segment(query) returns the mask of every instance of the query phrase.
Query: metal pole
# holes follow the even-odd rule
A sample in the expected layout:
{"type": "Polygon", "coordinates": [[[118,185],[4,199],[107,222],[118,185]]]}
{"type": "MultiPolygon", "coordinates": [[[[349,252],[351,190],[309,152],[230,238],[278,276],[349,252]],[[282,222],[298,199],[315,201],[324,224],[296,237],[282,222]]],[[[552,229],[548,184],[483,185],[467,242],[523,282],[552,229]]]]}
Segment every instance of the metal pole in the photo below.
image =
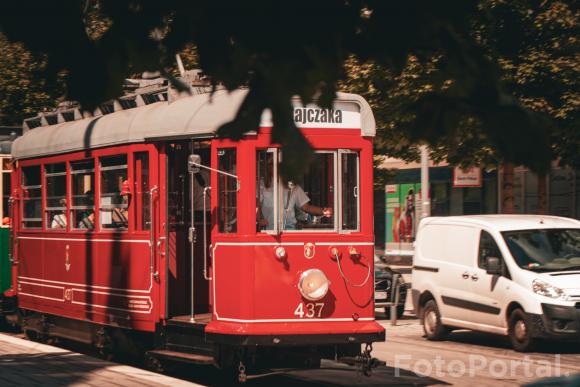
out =
{"type": "Polygon", "coordinates": [[[394,273],[392,277],[391,290],[391,298],[390,317],[391,325],[395,326],[397,322],[397,312],[400,295],[400,291],[399,280],[400,276],[398,273],[394,273]]]}
{"type": "Polygon", "coordinates": [[[431,212],[431,209],[429,193],[429,168],[428,164],[429,160],[428,149],[426,145],[422,145],[420,148],[421,158],[421,197],[422,201],[420,219],[430,216],[431,212]]]}
{"type": "Polygon", "coordinates": [[[189,175],[190,179],[190,217],[189,238],[190,244],[191,274],[191,287],[190,291],[191,303],[191,308],[190,321],[195,322],[194,301],[194,274],[195,276],[194,267],[194,253],[196,238],[195,220],[194,209],[194,197],[195,193],[194,180],[194,173],[190,171],[189,175]]]}

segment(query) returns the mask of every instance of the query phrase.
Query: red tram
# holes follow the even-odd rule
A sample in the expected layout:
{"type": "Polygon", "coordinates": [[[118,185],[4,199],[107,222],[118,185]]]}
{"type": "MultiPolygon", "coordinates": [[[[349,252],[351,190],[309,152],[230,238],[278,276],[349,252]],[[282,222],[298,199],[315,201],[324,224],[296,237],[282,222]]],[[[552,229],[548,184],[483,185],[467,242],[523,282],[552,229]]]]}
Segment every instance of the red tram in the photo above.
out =
{"type": "Polygon", "coordinates": [[[253,128],[238,142],[214,137],[218,127],[233,119],[248,90],[176,97],[164,90],[153,95],[136,94],[103,109],[100,115],[82,118],[78,110],[63,110],[25,122],[26,133],[14,142],[13,197],[15,201],[13,278],[24,331],[33,338],[64,337],[96,345],[104,355],[121,346],[145,352],[152,361],[170,359],[212,364],[238,370],[243,381],[246,367],[316,367],[324,357],[371,367],[370,349],[373,342],[385,340],[384,329],[374,320],[373,277],[372,139],[376,129],[370,106],[359,96],[339,93],[332,110],[296,104],[293,119],[315,151],[315,161],[305,173],[284,182],[277,169],[282,157],[297,157],[271,143],[271,118],[266,110],[258,131],[253,128]]]}

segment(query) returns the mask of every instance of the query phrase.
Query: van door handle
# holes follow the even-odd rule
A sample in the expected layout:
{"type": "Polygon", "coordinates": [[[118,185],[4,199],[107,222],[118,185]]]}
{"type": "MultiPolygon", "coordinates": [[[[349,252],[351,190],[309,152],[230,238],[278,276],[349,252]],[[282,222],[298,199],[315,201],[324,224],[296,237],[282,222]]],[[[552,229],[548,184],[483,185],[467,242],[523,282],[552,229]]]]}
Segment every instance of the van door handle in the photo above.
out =
{"type": "Polygon", "coordinates": [[[471,277],[472,280],[474,281],[478,281],[479,277],[478,278],[477,274],[473,274],[471,277]]]}
{"type": "Polygon", "coordinates": [[[463,280],[464,279],[468,279],[469,278],[469,274],[468,272],[464,272],[462,275],[463,280]]]}

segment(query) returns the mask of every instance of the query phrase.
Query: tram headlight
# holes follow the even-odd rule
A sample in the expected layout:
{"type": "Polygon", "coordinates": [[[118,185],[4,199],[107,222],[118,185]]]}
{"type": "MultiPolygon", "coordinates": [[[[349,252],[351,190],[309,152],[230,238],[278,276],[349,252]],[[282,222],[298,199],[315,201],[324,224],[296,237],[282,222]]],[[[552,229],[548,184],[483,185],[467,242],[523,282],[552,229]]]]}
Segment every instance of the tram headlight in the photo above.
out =
{"type": "Polygon", "coordinates": [[[303,297],[311,301],[316,301],[321,299],[327,294],[330,284],[330,282],[326,276],[321,270],[317,269],[309,269],[302,273],[299,280],[298,288],[303,297]]]}

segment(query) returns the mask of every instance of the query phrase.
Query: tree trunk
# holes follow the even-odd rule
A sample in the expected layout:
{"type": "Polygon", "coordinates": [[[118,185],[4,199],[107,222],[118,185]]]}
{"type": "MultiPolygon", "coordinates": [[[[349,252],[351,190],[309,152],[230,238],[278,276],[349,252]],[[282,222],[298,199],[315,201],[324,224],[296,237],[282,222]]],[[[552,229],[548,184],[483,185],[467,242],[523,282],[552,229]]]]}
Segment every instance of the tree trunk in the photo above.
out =
{"type": "Polygon", "coordinates": [[[514,164],[507,162],[503,165],[502,188],[502,213],[509,214],[513,214],[514,212],[515,199],[514,192],[514,164]]]}
{"type": "Polygon", "coordinates": [[[547,203],[547,177],[545,173],[541,173],[537,175],[538,181],[538,188],[537,186],[538,192],[538,214],[543,215],[548,214],[547,203]]]}

